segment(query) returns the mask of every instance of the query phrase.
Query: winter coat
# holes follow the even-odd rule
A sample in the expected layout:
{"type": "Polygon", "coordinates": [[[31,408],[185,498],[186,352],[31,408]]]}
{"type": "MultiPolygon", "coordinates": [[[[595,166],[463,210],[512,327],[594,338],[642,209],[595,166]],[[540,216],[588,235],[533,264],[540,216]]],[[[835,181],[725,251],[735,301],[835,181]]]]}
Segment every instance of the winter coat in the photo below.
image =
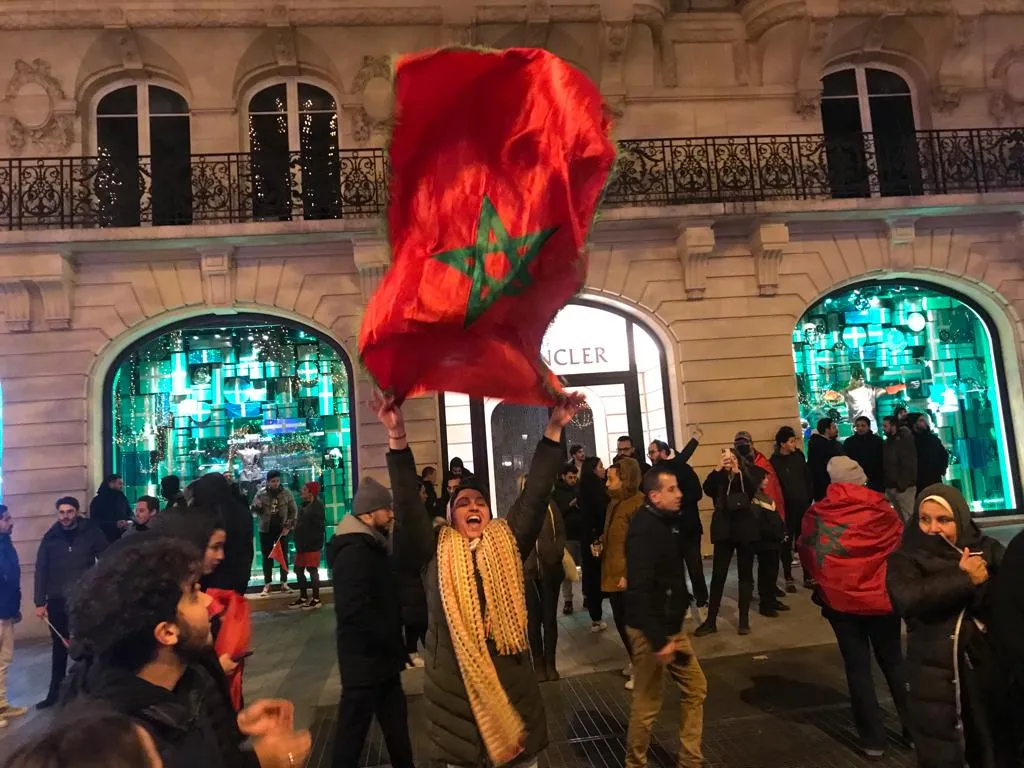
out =
{"type": "Polygon", "coordinates": [[[998,673],[1004,683],[998,693],[997,722],[992,728],[999,741],[999,752],[1006,756],[1000,765],[1024,765],[1024,734],[1020,730],[1019,713],[1024,712],[1024,532],[1015,536],[1007,547],[1000,566],[1000,578],[993,580],[991,633],[997,660],[998,673]]]}
{"type": "Polygon", "coordinates": [[[318,498],[303,504],[297,515],[294,532],[294,539],[296,552],[303,553],[318,552],[324,547],[326,522],[325,509],[323,504],[318,498]]]}
{"type": "Polygon", "coordinates": [[[254,557],[253,532],[253,521],[244,497],[240,496],[236,485],[232,484],[221,473],[207,473],[192,484],[193,503],[198,507],[209,510],[218,515],[225,531],[224,559],[212,575],[205,576],[202,582],[204,589],[212,588],[225,589],[244,595],[248,586],[254,557]]]}
{"type": "Polygon", "coordinates": [[[34,577],[34,603],[36,607],[44,606],[48,600],[66,599],[69,591],[92,565],[108,546],[108,542],[103,532],[90,519],[79,517],[74,529],[67,531],[58,521],[43,536],[38,549],[34,577]]]}
{"type": "Polygon", "coordinates": [[[297,506],[293,495],[288,489],[282,486],[277,494],[271,494],[267,488],[261,488],[254,498],[252,508],[258,519],[260,533],[267,533],[271,531],[272,521],[276,521],[276,526],[289,527],[293,526],[297,516],[297,506]],[[275,515],[274,504],[276,500],[277,508],[275,515]]]}
{"type": "Polygon", "coordinates": [[[599,539],[603,532],[605,524],[605,517],[609,500],[604,481],[595,474],[580,475],[578,503],[582,521],[583,536],[580,540],[584,548],[588,547],[599,539]]]}
{"type": "Polygon", "coordinates": [[[988,642],[975,621],[989,625],[991,584],[998,578],[1003,549],[997,541],[981,534],[971,519],[967,503],[959,492],[946,485],[933,485],[919,492],[918,502],[927,495],[940,495],[953,506],[959,532],[956,548],[940,537],[927,535],[920,530],[917,514],[907,523],[901,545],[888,559],[887,586],[894,606],[907,625],[907,659],[909,724],[921,768],[987,768],[993,763],[982,754],[991,751],[992,743],[986,736],[990,717],[986,710],[991,697],[985,690],[985,648],[988,642]],[[990,581],[975,587],[965,572],[959,569],[960,547],[981,552],[989,569],[990,581]],[[976,748],[967,753],[964,740],[976,748]]]}
{"type": "Polygon", "coordinates": [[[626,625],[642,632],[653,649],[660,650],[666,645],[668,637],[680,631],[691,600],[686,584],[684,553],[687,539],[681,528],[680,515],[661,511],[645,502],[634,515],[629,526],[626,544],[626,625]]]}
{"type": "Polygon", "coordinates": [[[749,504],[742,510],[731,512],[726,509],[726,500],[729,493],[743,492],[749,501],[753,500],[759,486],[760,470],[741,461],[739,475],[733,475],[726,470],[715,470],[708,475],[703,486],[704,493],[713,500],[714,508],[711,524],[711,540],[713,544],[728,542],[742,545],[755,543],[759,537],[759,529],[757,520],[749,504]]]}
{"type": "MultiPolygon", "coordinates": [[[[601,591],[607,593],[623,591],[619,584],[620,580],[626,577],[626,541],[631,520],[644,501],[644,495],[639,492],[641,477],[638,463],[624,458],[617,465],[622,484],[620,488],[610,492],[611,499],[606,513],[601,556],[601,591]]],[[[683,519],[679,515],[679,523],[683,519]]]]}
{"type": "Polygon", "coordinates": [[[812,502],[813,492],[813,483],[807,462],[802,451],[798,450],[784,456],[777,449],[770,460],[780,486],[784,500],[787,525],[790,530],[798,529],[804,514],[812,502]]]}
{"type": "Polygon", "coordinates": [[[884,492],[885,488],[884,469],[884,439],[875,433],[870,433],[863,435],[854,435],[846,439],[844,443],[845,455],[860,465],[867,477],[867,487],[879,492],[884,492]]]}
{"type": "Polygon", "coordinates": [[[165,768],[260,768],[254,752],[242,749],[245,738],[238,729],[226,682],[215,655],[208,649],[191,662],[173,692],[145,681],[130,671],[101,660],[89,658],[79,661],[73,669],[62,694],[62,705],[96,700],[120,712],[145,729],[152,736],[165,768]]]}
{"type": "Polygon", "coordinates": [[[831,440],[816,432],[809,437],[807,461],[812,480],[812,496],[815,501],[824,498],[830,481],[827,469],[828,462],[834,457],[842,454],[842,445],[835,440],[831,440]]]}
{"type": "Polygon", "coordinates": [[[919,490],[931,485],[941,483],[949,465],[949,456],[948,452],[937,435],[930,431],[917,431],[914,436],[917,458],[917,486],[919,490]]]}
{"type": "MultiPolygon", "coordinates": [[[[392,567],[398,581],[403,625],[407,627],[425,628],[428,622],[427,603],[424,583],[425,567],[410,566],[409,561],[395,555],[395,551],[401,551],[404,540],[410,533],[407,526],[395,525],[389,541],[392,567]]],[[[425,511],[429,520],[433,525],[433,518],[428,507],[425,511]]]]}
{"type": "Polygon", "coordinates": [[[774,511],[784,520],[786,519],[785,510],[785,500],[781,485],[776,474],[773,466],[768,458],[759,451],[753,450],[752,457],[752,461],[753,465],[765,473],[768,477],[768,482],[767,487],[764,492],[774,503],[775,508],[774,511]]]}
{"type": "Polygon", "coordinates": [[[408,657],[403,636],[402,608],[399,584],[392,565],[386,538],[379,531],[366,525],[352,514],[343,518],[327,548],[327,562],[334,564],[332,577],[337,625],[337,649],[342,685],[354,687],[372,686],[397,677],[406,666],[408,657]]]}
{"type": "Polygon", "coordinates": [[[97,489],[97,495],[91,500],[89,510],[89,517],[101,530],[110,544],[121,537],[123,530],[116,525],[121,521],[130,521],[132,517],[131,507],[126,496],[122,491],[114,489],[105,483],[97,489]]]}
{"type": "MultiPolygon", "coordinates": [[[[410,532],[406,554],[412,564],[427,563],[426,589],[429,609],[429,620],[425,651],[425,714],[429,756],[432,761],[459,766],[487,765],[487,755],[468,698],[441,600],[434,532],[422,511],[412,451],[390,451],[387,457],[398,525],[407,525],[410,532]]],[[[540,441],[533,456],[525,489],[510,509],[505,518],[515,538],[521,555],[532,551],[548,513],[548,497],[564,461],[564,452],[560,445],[545,438],[540,441]]],[[[525,728],[524,750],[519,759],[529,761],[546,747],[548,739],[545,712],[529,650],[516,655],[500,656],[492,640],[488,640],[488,647],[500,682],[510,701],[522,718],[525,728]]],[[[478,592],[483,603],[482,585],[478,582],[478,592]]]]}
{"type": "Polygon", "coordinates": [[[9,534],[0,534],[0,620],[14,619],[21,614],[21,574],[18,556],[9,534]]]}
{"type": "Polygon", "coordinates": [[[918,472],[918,461],[917,450],[913,434],[907,427],[902,426],[897,429],[896,435],[887,437],[883,449],[883,472],[885,489],[895,489],[902,492],[916,485],[918,472]]]}
{"type": "Polygon", "coordinates": [[[691,538],[699,538],[704,534],[698,505],[703,496],[700,480],[688,462],[689,458],[697,448],[698,444],[697,440],[691,439],[685,447],[679,452],[672,451],[667,458],[660,460],[655,464],[655,468],[667,468],[675,474],[678,486],[683,495],[681,504],[679,525],[686,535],[691,538]]]}
{"type": "Polygon", "coordinates": [[[432,482],[424,480],[421,482],[426,492],[427,498],[425,506],[430,516],[432,517],[445,515],[445,510],[441,509],[439,505],[439,501],[436,488],[432,482]]]}
{"type": "Polygon", "coordinates": [[[579,542],[583,540],[584,534],[583,516],[579,506],[578,494],[579,486],[567,486],[560,477],[554,487],[552,498],[561,513],[565,528],[565,533],[567,541],[579,542]]]}
{"type": "Polygon", "coordinates": [[[565,573],[562,563],[567,539],[563,517],[557,505],[549,499],[548,510],[533,550],[528,555],[523,564],[525,580],[537,579],[558,585],[563,581],[565,573]]]}

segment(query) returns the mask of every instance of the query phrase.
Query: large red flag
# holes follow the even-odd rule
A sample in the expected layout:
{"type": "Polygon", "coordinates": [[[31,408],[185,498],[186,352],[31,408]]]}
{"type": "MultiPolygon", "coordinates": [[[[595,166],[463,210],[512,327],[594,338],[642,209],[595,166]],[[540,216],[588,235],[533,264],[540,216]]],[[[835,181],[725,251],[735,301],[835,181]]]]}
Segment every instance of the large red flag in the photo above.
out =
{"type": "Polygon", "coordinates": [[[836,611],[855,614],[884,615],[893,612],[886,585],[887,557],[900,545],[904,525],[897,513],[882,494],[862,486],[846,483],[831,483],[825,498],[813,504],[804,516],[798,550],[805,575],[816,581],[825,602],[836,611]]]}
{"type": "Polygon", "coordinates": [[[399,59],[395,76],[396,120],[390,143],[391,178],[388,223],[392,252],[391,266],[368,305],[358,341],[362,361],[381,389],[393,393],[398,401],[423,392],[449,390],[525,403],[551,403],[561,386],[539,357],[542,337],[554,316],[582,286],[588,264],[582,248],[615,158],[608,119],[598,88],[588,77],[554,55],[538,49],[445,49],[399,59]]]}

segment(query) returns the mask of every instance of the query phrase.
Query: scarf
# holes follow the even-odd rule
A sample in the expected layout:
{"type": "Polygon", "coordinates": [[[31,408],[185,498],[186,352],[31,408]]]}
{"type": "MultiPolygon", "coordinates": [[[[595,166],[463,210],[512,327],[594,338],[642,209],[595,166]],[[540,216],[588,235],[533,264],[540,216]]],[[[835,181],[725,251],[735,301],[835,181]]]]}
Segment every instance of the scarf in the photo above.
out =
{"type": "Polygon", "coordinates": [[[502,686],[487,644],[488,638],[493,639],[500,655],[513,655],[524,652],[528,648],[524,582],[521,557],[513,534],[505,519],[494,519],[487,526],[476,544],[448,526],[441,529],[437,553],[439,588],[446,620],[473,714],[489,757],[497,765],[507,763],[521,752],[526,727],[502,686]],[[477,584],[477,573],[482,583],[485,605],[482,611],[477,584]]]}

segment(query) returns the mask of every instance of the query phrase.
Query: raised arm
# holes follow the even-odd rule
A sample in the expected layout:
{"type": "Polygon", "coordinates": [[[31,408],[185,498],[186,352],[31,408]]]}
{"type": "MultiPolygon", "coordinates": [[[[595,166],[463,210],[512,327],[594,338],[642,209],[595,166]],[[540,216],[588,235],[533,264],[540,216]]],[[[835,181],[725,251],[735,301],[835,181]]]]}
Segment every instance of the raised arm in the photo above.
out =
{"type": "Polygon", "coordinates": [[[538,445],[533,456],[523,492],[513,505],[506,518],[516,538],[521,556],[525,559],[533,549],[547,513],[547,503],[560,469],[565,461],[565,455],[560,443],[563,429],[585,402],[585,398],[577,393],[567,395],[553,410],[542,439],[538,445]]]}
{"type": "Polygon", "coordinates": [[[434,534],[431,519],[420,497],[420,481],[412,452],[409,446],[402,412],[391,397],[376,396],[370,403],[388,434],[389,448],[387,463],[394,504],[396,535],[396,548],[393,555],[402,564],[402,568],[417,571],[426,565],[434,555],[434,534]]]}

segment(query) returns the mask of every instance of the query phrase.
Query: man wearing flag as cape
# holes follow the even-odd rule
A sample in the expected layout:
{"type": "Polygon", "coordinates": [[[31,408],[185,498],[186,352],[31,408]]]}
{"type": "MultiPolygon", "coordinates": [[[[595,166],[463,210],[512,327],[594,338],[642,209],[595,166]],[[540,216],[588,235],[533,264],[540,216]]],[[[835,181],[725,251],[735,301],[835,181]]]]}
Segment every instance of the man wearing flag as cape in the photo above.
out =
{"type": "Polygon", "coordinates": [[[392,174],[388,218],[393,262],[365,313],[359,344],[362,361],[385,394],[373,404],[389,442],[388,465],[398,532],[411,568],[427,566],[426,587],[429,610],[425,694],[432,762],[455,766],[502,765],[532,766],[547,742],[545,713],[528,651],[522,560],[533,548],[546,514],[548,498],[565,457],[560,441],[563,428],[585,403],[580,395],[566,395],[540,358],[541,340],[552,318],[582,286],[586,271],[585,239],[615,158],[607,117],[598,89],[586,76],[546,51],[448,49],[401,58],[395,71],[396,123],[390,147],[392,174]],[[533,457],[525,489],[504,518],[493,515],[485,487],[469,477],[455,489],[436,537],[419,495],[420,484],[400,407],[404,398],[431,391],[449,391],[552,407],[549,423],[533,457]]]}

